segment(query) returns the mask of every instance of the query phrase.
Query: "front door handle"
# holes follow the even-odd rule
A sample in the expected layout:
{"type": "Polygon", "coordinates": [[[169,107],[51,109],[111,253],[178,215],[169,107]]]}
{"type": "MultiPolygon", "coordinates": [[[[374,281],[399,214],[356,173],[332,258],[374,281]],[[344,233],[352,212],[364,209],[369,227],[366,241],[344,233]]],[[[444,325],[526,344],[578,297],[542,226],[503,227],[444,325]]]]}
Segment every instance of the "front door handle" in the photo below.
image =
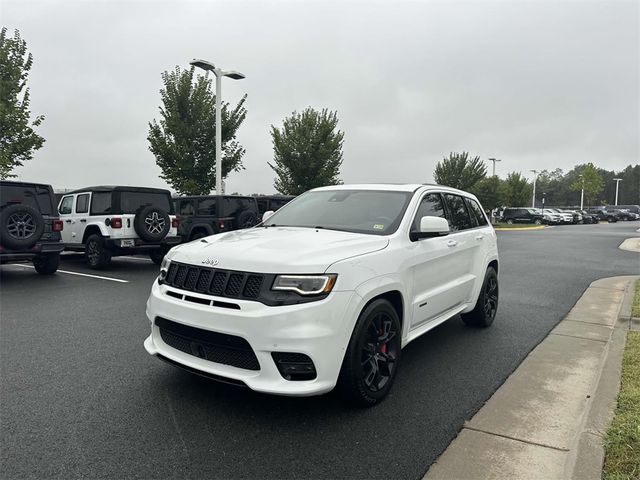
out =
{"type": "Polygon", "coordinates": [[[85,219],[81,219],[80,222],[86,223],[87,220],[85,219]]]}
{"type": "Polygon", "coordinates": [[[71,220],[67,220],[64,222],[68,223],[71,223],[71,220]]]}
{"type": "Polygon", "coordinates": [[[458,242],[454,240],[450,240],[447,242],[447,246],[450,247],[456,247],[458,244],[458,242]]]}
{"type": "Polygon", "coordinates": [[[481,235],[477,235],[475,238],[475,240],[482,240],[484,237],[484,235],[480,234],[481,235]]]}

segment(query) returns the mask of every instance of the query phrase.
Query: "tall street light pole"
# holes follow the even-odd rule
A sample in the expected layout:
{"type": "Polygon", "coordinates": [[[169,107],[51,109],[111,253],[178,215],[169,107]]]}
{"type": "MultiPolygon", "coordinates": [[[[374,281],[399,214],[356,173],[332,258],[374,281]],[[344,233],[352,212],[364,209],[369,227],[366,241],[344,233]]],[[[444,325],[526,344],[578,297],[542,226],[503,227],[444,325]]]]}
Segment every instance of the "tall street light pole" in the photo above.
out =
{"type": "Polygon", "coordinates": [[[212,71],[216,78],[216,130],[215,134],[216,146],[216,195],[224,195],[224,187],[222,183],[222,163],[221,140],[221,97],[222,77],[228,77],[232,79],[239,80],[244,79],[245,75],[236,71],[224,71],[220,68],[216,68],[214,64],[208,61],[200,59],[194,59],[190,65],[200,68],[208,72],[212,71]]]}
{"type": "Polygon", "coordinates": [[[619,182],[623,180],[620,178],[615,178],[612,180],[616,181],[616,187],[615,202],[616,207],[618,204],[619,183],[619,182]]]}
{"type": "Polygon", "coordinates": [[[493,162],[493,171],[492,176],[494,176],[496,175],[495,170],[496,166],[496,162],[498,162],[502,161],[501,159],[491,158],[487,159],[492,162],[493,162]]]}
{"type": "Polygon", "coordinates": [[[580,174],[579,177],[580,177],[582,182],[581,195],[581,199],[580,210],[583,210],[584,196],[584,178],[582,174],[580,174]]]}
{"type": "Polygon", "coordinates": [[[532,208],[535,208],[536,189],[537,175],[538,171],[536,170],[530,170],[533,174],[534,172],[533,192],[532,201],[532,208]]]}

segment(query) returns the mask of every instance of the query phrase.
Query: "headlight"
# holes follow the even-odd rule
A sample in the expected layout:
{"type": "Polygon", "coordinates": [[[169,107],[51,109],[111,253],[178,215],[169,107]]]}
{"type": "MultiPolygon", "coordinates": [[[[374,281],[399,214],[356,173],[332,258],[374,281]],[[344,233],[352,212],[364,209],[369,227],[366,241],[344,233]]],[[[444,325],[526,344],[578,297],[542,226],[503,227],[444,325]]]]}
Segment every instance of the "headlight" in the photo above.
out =
{"type": "Polygon", "coordinates": [[[330,293],[334,286],[337,278],[336,274],[328,274],[326,275],[278,275],[273,283],[272,290],[277,291],[293,291],[301,295],[309,295],[326,294],[330,293]]]}
{"type": "Polygon", "coordinates": [[[161,263],[160,270],[158,278],[159,283],[162,284],[168,273],[171,261],[168,257],[169,256],[165,256],[162,261],[161,263]]]}

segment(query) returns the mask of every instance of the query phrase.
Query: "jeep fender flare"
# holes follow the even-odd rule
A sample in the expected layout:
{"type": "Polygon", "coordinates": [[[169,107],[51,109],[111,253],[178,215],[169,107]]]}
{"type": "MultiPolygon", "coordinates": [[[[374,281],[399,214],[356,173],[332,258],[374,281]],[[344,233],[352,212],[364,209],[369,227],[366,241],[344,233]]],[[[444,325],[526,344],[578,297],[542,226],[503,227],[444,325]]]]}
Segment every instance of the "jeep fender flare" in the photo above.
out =
{"type": "Polygon", "coordinates": [[[83,233],[83,237],[80,243],[84,244],[89,236],[94,233],[99,233],[103,237],[108,238],[110,237],[110,233],[106,225],[102,222],[94,222],[87,224],[85,228],[83,233]]]}

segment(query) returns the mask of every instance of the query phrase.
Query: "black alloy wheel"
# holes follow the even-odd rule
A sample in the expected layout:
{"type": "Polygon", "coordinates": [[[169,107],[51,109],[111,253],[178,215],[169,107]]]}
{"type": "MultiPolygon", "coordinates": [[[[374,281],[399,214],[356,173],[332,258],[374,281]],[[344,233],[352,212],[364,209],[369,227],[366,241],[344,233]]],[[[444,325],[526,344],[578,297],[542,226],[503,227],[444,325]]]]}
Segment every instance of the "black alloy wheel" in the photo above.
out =
{"type": "Polygon", "coordinates": [[[20,204],[10,205],[3,209],[0,215],[0,244],[5,247],[11,249],[23,249],[33,247],[41,237],[44,231],[44,221],[40,212],[31,206],[20,204]]]}
{"type": "Polygon", "coordinates": [[[85,258],[90,268],[95,269],[103,269],[109,265],[111,258],[111,252],[105,247],[104,242],[101,236],[97,234],[92,234],[87,239],[85,247],[85,258]]]}
{"type": "Polygon", "coordinates": [[[373,406],[384,398],[390,390],[396,375],[401,352],[401,326],[398,314],[389,301],[385,299],[377,299],[368,304],[362,312],[355,326],[343,363],[338,381],[338,389],[348,402],[356,406],[363,407],[373,406]]]}
{"type": "Polygon", "coordinates": [[[499,287],[497,273],[493,267],[488,267],[486,271],[484,280],[475,306],[473,310],[467,313],[461,315],[463,322],[468,325],[478,327],[487,327],[491,326],[497,313],[499,298],[499,287]]]}

